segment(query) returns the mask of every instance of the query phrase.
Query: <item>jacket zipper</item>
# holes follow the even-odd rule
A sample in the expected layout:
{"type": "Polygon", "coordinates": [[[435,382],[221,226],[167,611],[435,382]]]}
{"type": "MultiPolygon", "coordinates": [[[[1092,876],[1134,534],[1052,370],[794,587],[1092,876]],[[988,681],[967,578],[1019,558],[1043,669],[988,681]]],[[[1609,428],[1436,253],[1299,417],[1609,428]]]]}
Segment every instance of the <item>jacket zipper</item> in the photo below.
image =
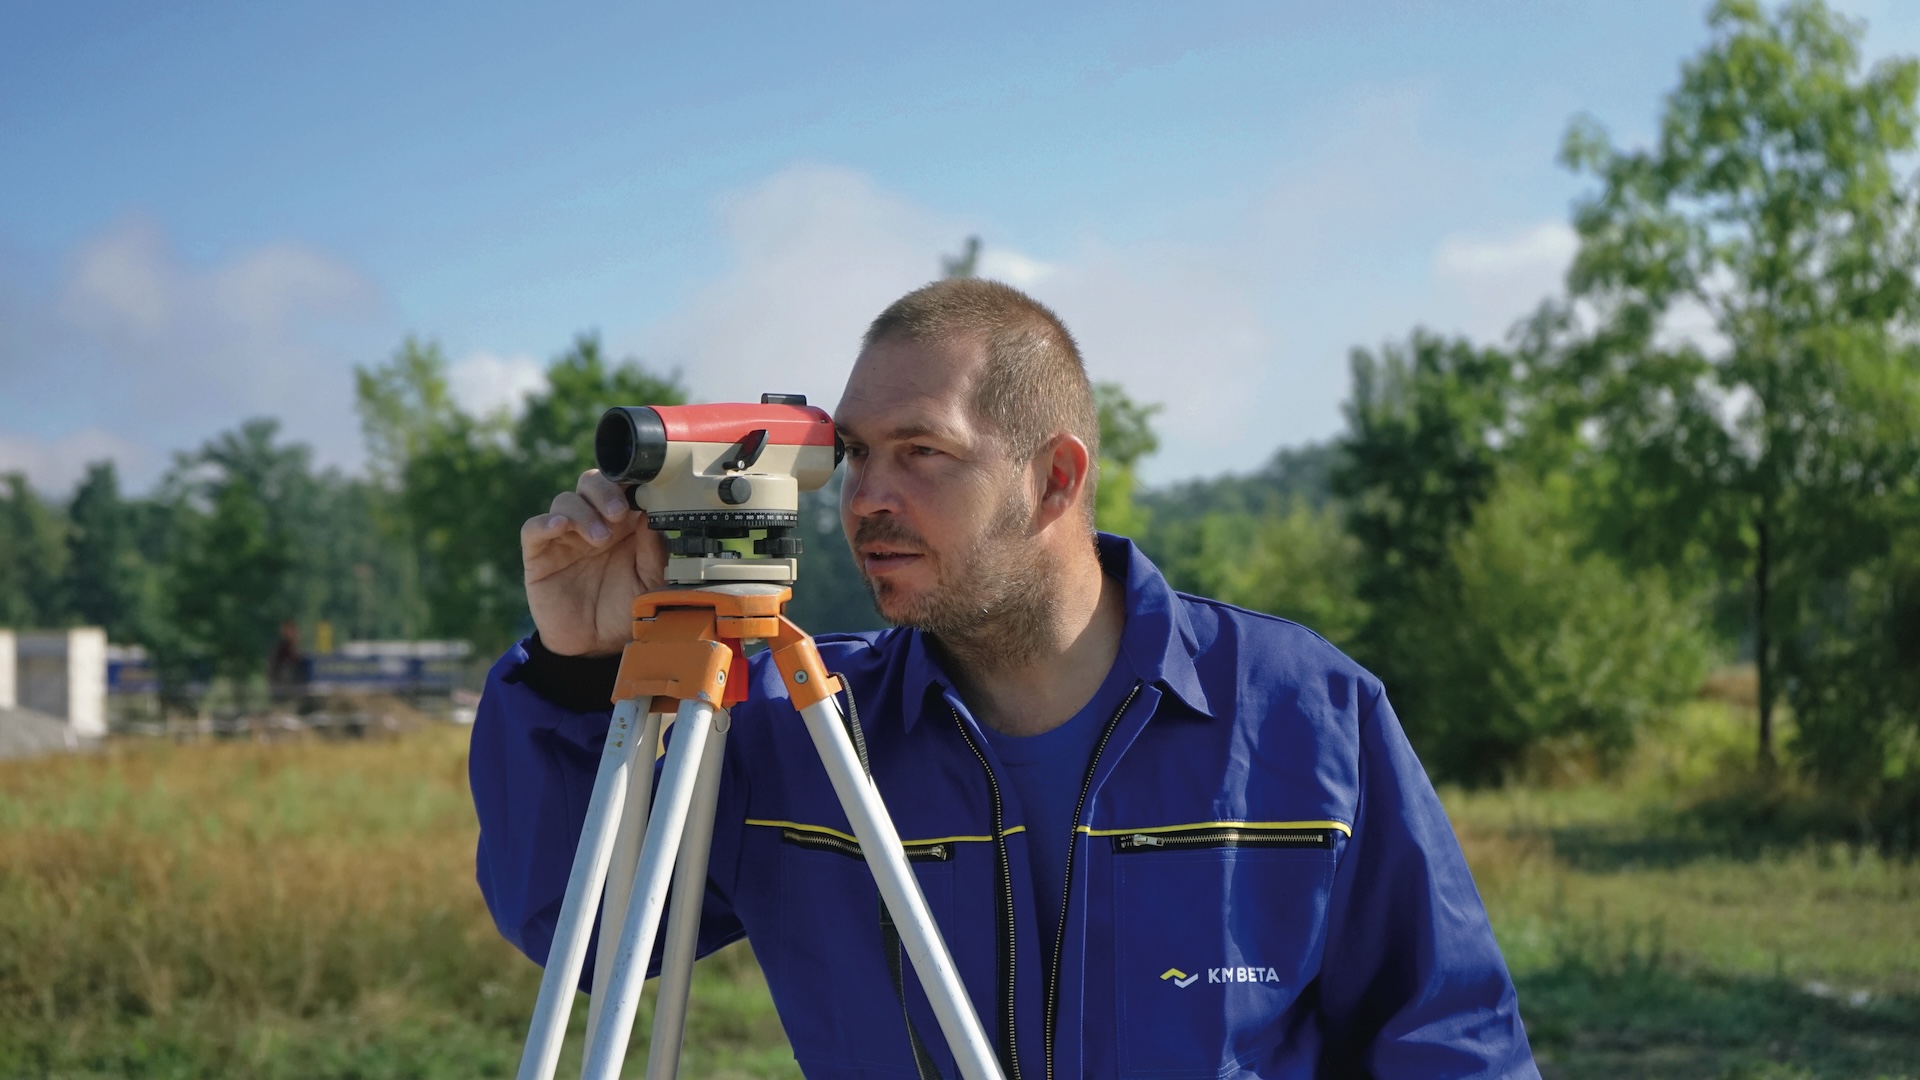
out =
{"type": "MultiPolygon", "coordinates": [[[[793,829],[782,829],[782,841],[801,846],[817,848],[864,861],[864,855],[859,844],[836,836],[793,829]]],[[[903,843],[908,861],[948,861],[952,856],[951,846],[943,842],[927,844],[903,843]]]]}
{"type": "Polygon", "coordinates": [[[1099,762],[1120,720],[1137,696],[1142,684],[1137,682],[1106,725],[1085,775],[1073,818],[1066,861],[1066,873],[1062,893],[1062,906],[1044,1013],[1044,1049],[1047,1080],[1054,1080],[1054,1050],[1062,959],[1073,876],[1074,857],[1081,820],[1099,762]]]}
{"type": "Polygon", "coordinates": [[[1222,826],[1217,828],[1154,834],[1141,832],[1111,836],[1112,847],[1115,853],[1133,853],[1186,848],[1252,847],[1314,848],[1331,849],[1334,845],[1334,829],[1264,828],[1253,826],[1222,826]]]}
{"type": "Polygon", "coordinates": [[[1017,980],[1015,961],[1015,906],[1011,882],[1010,861],[1004,828],[1003,801],[991,766],[966,727],[958,711],[949,707],[956,726],[982,767],[989,785],[992,814],[992,830],[999,866],[999,875],[1002,888],[1002,913],[1005,930],[1002,943],[1005,953],[1005,982],[1002,988],[1004,1014],[1002,1021],[1003,1066],[1009,1080],[1020,1080],[1019,1060],[1017,1056],[1014,993],[1017,980]]]}

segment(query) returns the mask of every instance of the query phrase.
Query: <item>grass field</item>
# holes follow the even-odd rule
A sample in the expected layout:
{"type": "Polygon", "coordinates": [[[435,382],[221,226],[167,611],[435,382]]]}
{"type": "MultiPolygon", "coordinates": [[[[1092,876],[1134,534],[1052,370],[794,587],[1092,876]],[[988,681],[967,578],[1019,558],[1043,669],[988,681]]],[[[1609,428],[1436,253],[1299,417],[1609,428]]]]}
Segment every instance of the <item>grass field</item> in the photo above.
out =
{"type": "MultiPolygon", "coordinates": [[[[464,731],[437,727],[393,741],[114,746],[98,755],[0,763],[0,1077],[388,1077],[511,1076],[538,972],[495,935],[470,877],[475,830],[464,784],[464,731]]],[[[1705,704],[1621,780],[1445,795],[1521,988],[1523,1010],[1546,1072],[1557,1077],[1920,1077],[1920,867],[1842,845],[1709,831],[1676,811],[1677,797],[1711,783],[1741,729],[1705,704]]],[[[738,946],[701,964],[683,1073],[689,1076],[795,1076],[751,954],[738,946]]]]}

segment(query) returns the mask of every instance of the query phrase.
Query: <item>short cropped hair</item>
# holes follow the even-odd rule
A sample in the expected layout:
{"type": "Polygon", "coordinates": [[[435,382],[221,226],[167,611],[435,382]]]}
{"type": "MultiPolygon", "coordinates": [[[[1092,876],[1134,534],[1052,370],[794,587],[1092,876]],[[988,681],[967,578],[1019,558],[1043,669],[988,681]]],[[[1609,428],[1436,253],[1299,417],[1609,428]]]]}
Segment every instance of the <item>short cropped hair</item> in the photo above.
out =
{"type": "MultiPolygon", "coordinates": [[[[1048,440],[1061,433],[1073,434],[1086,444],[1093,464],[1099,462],[1099,421],[1093,390],[1079,351],[1069,331],[1054,312],[1017,289],[999,282],[970,278],[954,278],[931,283],[896,300],[871,323],[862,342],[865,348],[887,339],[929,342],[972,339],[983,341],[988,356],[971,392],[974,414],[988,423],[1015,459],[1030,459],[1048,440]]],[[[1091,514],[1094,482],[1090,469],[1086,504],[1091,514]]]]}

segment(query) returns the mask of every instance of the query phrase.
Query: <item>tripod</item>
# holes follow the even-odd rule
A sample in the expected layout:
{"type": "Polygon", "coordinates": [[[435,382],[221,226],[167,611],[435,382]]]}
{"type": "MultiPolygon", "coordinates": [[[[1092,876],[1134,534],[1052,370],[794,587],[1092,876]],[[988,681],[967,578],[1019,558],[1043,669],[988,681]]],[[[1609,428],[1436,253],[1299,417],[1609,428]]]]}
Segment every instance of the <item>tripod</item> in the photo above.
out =
{"type": "Polygon", "coordinates": [[[1001,1080],[999,1065],[914,876],[891,818],[850,739],[834,696],[841,687],[825,670],[813,640],[782,614],[792,590],[782,585],[748,582],[698,585],[645,594],[633,600],[633,640],[624,651],[613,698],[616,703],[564,897],[518,1074],[519,1080],[552,1080],[582,968],[597,903],[602,922],[592,990],[583,1080],[613,1080],[621,1072],[669,886],[672,894],[646,1077],[669,1080],[677,1074],[730,707],[747,698],[745,645],[764,641],[806,726],[965,1080],[1001,1080]],[[669,707],[675,726],[651,809],[646,788],[669,707]]]}

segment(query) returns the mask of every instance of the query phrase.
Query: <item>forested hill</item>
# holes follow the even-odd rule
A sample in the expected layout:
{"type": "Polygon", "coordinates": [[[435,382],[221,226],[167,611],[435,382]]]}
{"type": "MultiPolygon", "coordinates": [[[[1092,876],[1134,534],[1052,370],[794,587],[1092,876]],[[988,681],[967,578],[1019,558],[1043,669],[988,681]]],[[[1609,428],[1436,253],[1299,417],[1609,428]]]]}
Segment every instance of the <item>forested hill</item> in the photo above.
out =
{"type": "Polygon", "coordinates": [[[1285,510],[1297,499],[1318,510],[1331,498],[1330,478],[1338,450],[1330,442],[1277,450],[1263,467],[1251,473],[1224,473],[1215,477],[1190,479],[1162,488],[1141,490],[1135,499],[1156,520],[1192,519],[1218,513],[1266,513],[1285,510]]]}

